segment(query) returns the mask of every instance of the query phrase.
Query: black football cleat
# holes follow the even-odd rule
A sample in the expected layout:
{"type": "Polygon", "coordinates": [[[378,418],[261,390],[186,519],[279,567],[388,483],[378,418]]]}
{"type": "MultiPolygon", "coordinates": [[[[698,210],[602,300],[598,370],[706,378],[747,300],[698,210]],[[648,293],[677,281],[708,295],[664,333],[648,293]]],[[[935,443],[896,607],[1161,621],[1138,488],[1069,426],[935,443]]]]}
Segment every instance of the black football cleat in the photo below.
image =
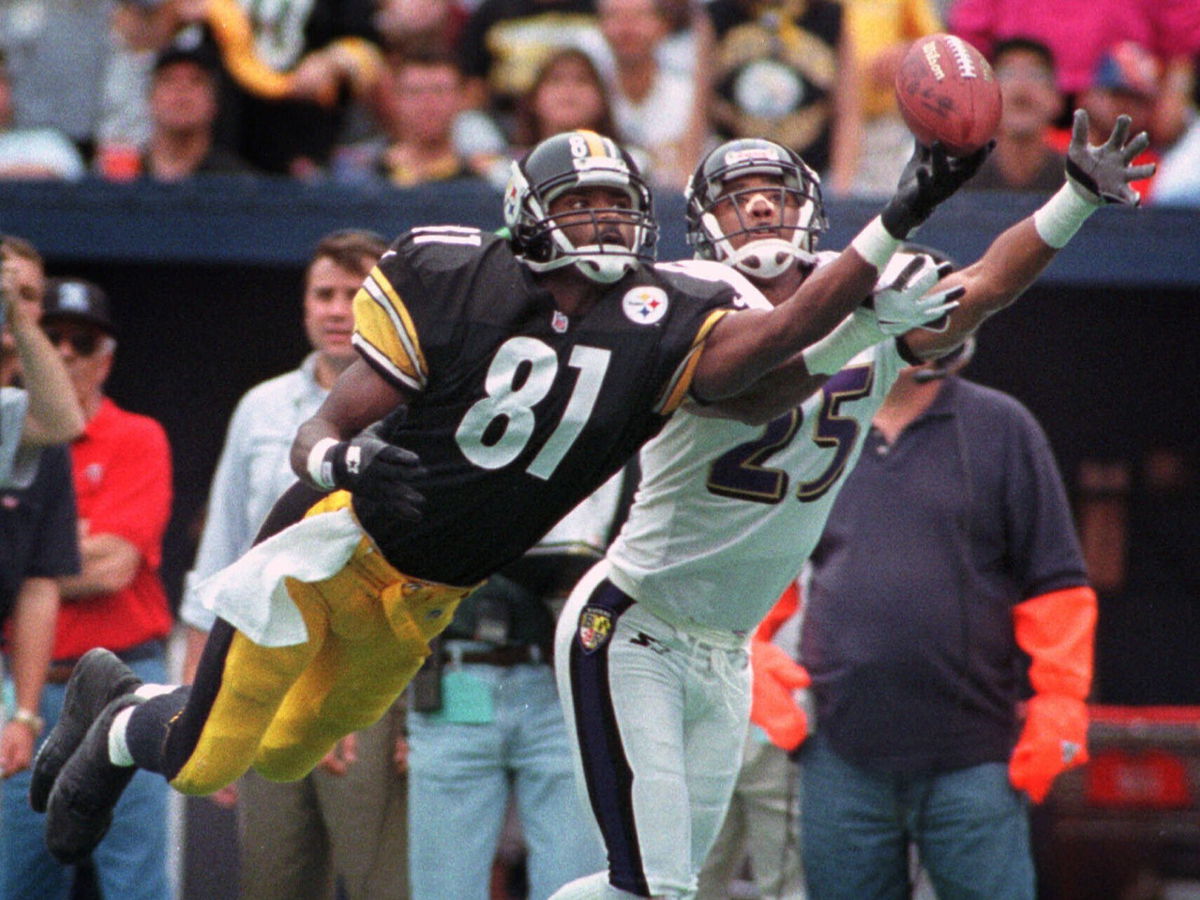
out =
{"type": "Polygon", "coordinates": [[[57,723],[41,746],[33,762],[29,798],[33,811],[45,812],[51,791],[60,771],[82,741],[93,721],[113,699],[131,693],[143,683],[123,661],[110,651],[102,648],[91,649],[77,662],[67,683],[61,715],[57,723]]]}
{"type": "Polygon", "coordinates": [[[58,774],[48,800],[45,837],[48,850],[62,864],[71,865],[86,859],[107,833],[112,821],[113,810],[122,793],[137,770],[137,766],[116,766],[110,762],[108,737],[111,726],[119,712],[143,701],[132,694],[126,694],[111,701],[94,720],[77,748],[58,774]]]}

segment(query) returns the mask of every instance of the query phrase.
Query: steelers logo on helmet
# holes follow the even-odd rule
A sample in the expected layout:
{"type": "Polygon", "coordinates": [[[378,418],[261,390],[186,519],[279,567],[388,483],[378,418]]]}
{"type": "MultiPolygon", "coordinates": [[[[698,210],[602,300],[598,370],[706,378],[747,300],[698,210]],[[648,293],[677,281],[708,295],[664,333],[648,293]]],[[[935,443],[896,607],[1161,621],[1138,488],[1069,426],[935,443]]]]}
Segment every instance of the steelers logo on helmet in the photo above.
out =
{"type": "Polygon", "coordinates": [[[652,262],[657,234],[650,191],[629,154],[611,139],[590,131],[580,130],[557,134],[539,143],[521,160],[513,163],[504,206],[505,220],[514,252],[533,271],[542,272],[573,265],[588,278],[599,283],[614,283],[641,262],[652,262]],[[607,188],[623,193],[628,199],[627,207],[575,209],[550,215],[550,205],[558,196],[591,187],[607,188]],[[568,236],[568,228],[575,236],[586,235],[578,244],[568,236]]]}
{"type": "Polygon", "coordinates": [[[750,277],[772,279],[794,264],[814,265],[817,240],[827,226],[818,176],[794,151],[770,140],[742,138],[721,144],[702,159],[685,190],[687,238],[699,258],[716,260],[732,266],[750,277]],[[727,230],[719,222],[717,212],[720,203],[729,203],[736,213],[737,225],[727,230]],[[760,202],[773,204],[774,218],[751,218],[748,205],[760,202]],[[749,175],[763,176],[775,183],[771,186],[742,187],[735,181],[749,175]]]}

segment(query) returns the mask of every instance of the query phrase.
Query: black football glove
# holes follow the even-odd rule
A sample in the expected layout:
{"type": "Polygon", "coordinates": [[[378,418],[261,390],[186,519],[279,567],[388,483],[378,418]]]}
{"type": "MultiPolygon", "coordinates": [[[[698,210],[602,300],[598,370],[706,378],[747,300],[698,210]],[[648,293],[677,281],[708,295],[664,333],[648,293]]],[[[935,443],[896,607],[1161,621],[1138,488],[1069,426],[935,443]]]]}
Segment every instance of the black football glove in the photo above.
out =
{"type": "Polygon", "coordinates": [[[424,496],[409,483],[423,472],[419,458],[415,453],[384,441],[372,426],[349,441],[341,441],[329,447],[325,454],[322,465],[322,473],[327,473],[334,486],[364,497],[385,503],[401,518],[414,521],[420,519],[424,496]]]}
{"type": "Polygon", "coordinates": [[[1137,206],[1140,202],[1140,193],[1130,187],[1129,182],[1150,177],[1155,171],[1155,164],[1132,165],[1132,160],[1144,151],[1150,142],[1145,131],[1125,142],[1132,121],[1128,115],[1119,115],[1107,143],[1097,146],[1088,144],[1089,122],[1087,111],[1078,108],[1074,114],[1072,137],[1067,154],[1066,175],[1073,188],[1089,202],[1137,206]]]}
{"type": "Polygon", "coordinates": [[[936,206],[954,194],[979,168],[990,153],[996,142],[992,141],[974,153],[965,157],[951,157],[938,141],[929,148],[918,142],[910,159],[901,175],[896,192],[881,213],[882,224],[895,239],[904,240],[931,215],[936,206]]]}

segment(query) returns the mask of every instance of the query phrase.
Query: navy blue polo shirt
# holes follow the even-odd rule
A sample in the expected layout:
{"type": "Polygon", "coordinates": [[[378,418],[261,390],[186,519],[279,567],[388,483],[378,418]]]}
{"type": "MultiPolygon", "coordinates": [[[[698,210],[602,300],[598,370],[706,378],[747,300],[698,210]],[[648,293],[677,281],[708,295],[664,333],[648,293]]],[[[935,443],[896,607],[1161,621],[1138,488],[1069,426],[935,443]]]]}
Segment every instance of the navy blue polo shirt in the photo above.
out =
{"type": "Polygon", "coordinates": [[[1013,706],[1024,693],[1025,657],[1015,642],[1012,606],[1044,593],[1086,584],[1085,568],[1065,490],[1047,438],[1029,411],[1012,396],[951,376],[929,408],[888,445],[874,428],[831,513],[823,536],[811,558],[811,577],[806,590],[800,654],[813,679],[818,727],[838,753],[859,764],[896,772],[940,771],[1008,759],[1018,734],[1013,706]]]}
{"type": "Polygon", "coordinates": [[[42,450],[36,475],[29,487],[21,489],[8,488],[0,490],[0,621],[7,620],[22,582],[28,577],[56,577],[79,573],[81,564],[77,530],[76,507],[70,458],[67,446],[54,446],[42,450]]]}

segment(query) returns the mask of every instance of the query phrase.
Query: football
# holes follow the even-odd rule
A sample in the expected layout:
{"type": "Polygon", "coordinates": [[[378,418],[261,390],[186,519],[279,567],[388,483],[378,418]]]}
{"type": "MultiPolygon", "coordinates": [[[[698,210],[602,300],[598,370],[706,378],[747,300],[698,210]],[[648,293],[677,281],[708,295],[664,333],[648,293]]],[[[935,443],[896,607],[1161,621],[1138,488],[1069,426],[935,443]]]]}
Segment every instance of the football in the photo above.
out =
{"type": "Polygon", "coordinates": [[[927,146],[939,140],[953,157],[970,155],[989,141],[997,130],[1002,109],[1000,89],[990,65],[977,49],[959,37],[945,34],[934,34],[916,40],[903,58],[896,75],[895,92],[902,117],[917,141],[927,146]]]}

